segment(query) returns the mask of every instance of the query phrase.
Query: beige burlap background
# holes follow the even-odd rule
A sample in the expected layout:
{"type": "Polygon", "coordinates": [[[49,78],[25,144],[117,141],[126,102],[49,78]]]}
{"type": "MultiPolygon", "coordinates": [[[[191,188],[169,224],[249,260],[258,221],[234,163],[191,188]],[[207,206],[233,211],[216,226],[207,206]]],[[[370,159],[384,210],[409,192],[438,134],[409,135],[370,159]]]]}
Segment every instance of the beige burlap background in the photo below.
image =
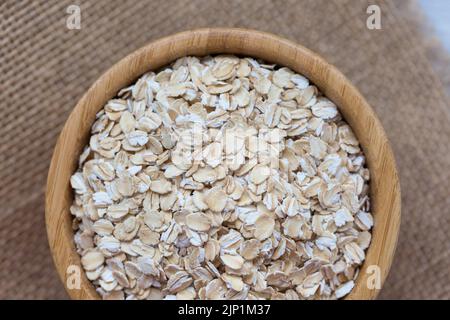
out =
{"type": "Polygon", "coordinates": [[[444,89],[433,70],[426,47],[426,33],[418,33],[419,27],[409,1],[369,1],[382,7],[382,30],[372,32],[366,28],[366,9],[369,2],[357,0],[332,1],[328,0],[286,1],[253,0],[125,1],[98,0],[86,1],[0,1],[0,208],[0,298],[68,298],[55,272],[48,248],[44,225],[44,194],[47,170],[57,136],[74,105],[96,78],[116,61],[130,52],[159,37],[190,28],[213,26],[233,26],[253,28],[278,34],[302,44],[318,52],[344,72],[359,88],[377,112],[387,132],[393,147],[401,176],[403,212],[400,238],[395,261],[380,298],[450,298],[450,251],[449,247],[450,207],[450,110],[444,89]],[[81,30],[67,30],[66,25],[66,7],[70,4],[81,4],[81,30]]]}

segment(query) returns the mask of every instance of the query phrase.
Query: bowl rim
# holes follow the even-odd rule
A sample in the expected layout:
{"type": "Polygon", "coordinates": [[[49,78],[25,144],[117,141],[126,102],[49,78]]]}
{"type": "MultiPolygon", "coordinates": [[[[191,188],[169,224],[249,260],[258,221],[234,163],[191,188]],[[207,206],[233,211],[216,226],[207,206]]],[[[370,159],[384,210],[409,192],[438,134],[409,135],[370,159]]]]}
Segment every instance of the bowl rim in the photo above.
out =
{"type": "Polygon", "coordinates": [[[364,98],[348,79],[335,67],[317,54],[298,44],[271,33],[241,28],[202,28],[176,33],[151,42],[121,59],[99,77],[78,102],[72,111],[61,132],[55,147],[48,173],[46,192],[45,217],[49,245],[56,268],[66,290],[72,299],[98,299],[99,297],[83,270],[73,242],[73,233],[69,210],[72,199],[70,183],[70,176],[76,169],[78,160],[70,155],[79,155],[85,143],[97,111],[101,109],[106,101],[116,95],[117,91],[136,80],[139,75],[166,65],[177,58],[188,55],[202,55],[226,53],[255,57],[287,67],[307,77],[329,98],[335,102],[344,117],[355,132],[365,153],[371,175],[371,199],[376,201],[374,211],[375,226],[372,232],[372,242],[368,249],[366,260],[361,268],[353,289],[345,299],[375,299],[380,291],[392,264],[398,237],[401,214],[401,194],[399,180],[394,156],[385,132],[377,116],[364,98]],[[80,275],[81,289],[71,289],[67,279],[73,274],[80,275]],[[377,288],[369,288],[369,281],[379,280],[377,288]],[[364,126],[354,122],[356,117],[363,117],[364,126]],[[68,266],[78,266],[79,271],[69,271],[68,266]],[[83,137],[74,138],[72,132],[79,132],[83,137]],[[381,193],[386,204],[378,199],[381,193]],[[350,108],[349,104],[349,99],[353,100],[350,108]],[[374,265],[380,268],[369,269],[374,265]],[[363,130],[366,125],[368,133],[363,130]]]}

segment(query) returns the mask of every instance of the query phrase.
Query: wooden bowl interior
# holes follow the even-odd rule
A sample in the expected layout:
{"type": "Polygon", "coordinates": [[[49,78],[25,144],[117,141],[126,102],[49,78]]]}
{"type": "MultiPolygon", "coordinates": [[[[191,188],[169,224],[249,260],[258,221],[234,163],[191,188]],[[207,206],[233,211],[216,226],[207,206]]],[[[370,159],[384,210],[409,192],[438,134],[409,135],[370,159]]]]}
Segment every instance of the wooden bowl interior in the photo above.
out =
{"type": "Polygon", "coordinates": [[[99,78],[77,104],[66,123],[57,142],[48,175],[46,199],[46,225],[50,247],[57,270],[72,299],[98,299],[99,295],[81,270],[81,289],[69,289],[66,283],[68,266],[75,265],[81,268],[80,259],[74,247],[72,221],[69,209],[73,198],[70,183],[70,177],[77,168],[79,155],[88,141],[91,126],[98,110],[122,88],[127,86],[144,73],[165,66],[177,58],[188,55],[204,56],[210,54],[229,53],[258,58],[287,67],[306,76],[329,98],[337,104],[341,112],[356,134],[363,148],[371,174],[371,199],[375,225],[372,234],[372,241],[354,288],[345,299],[372,299],[376,297],[379,289],[368,289],[367,282],[373,273],[369,266],[377,265],[381,282],[383,283],[389,271],[396,245],[400,220],[400,188],[393,154],[382,126],[371,108],[354,86],[335,68],[316,54],[297,44],[270,34],[255,31],[239,29],[201,29],[177,34],[155,41],[124,58],[99,78]]]}

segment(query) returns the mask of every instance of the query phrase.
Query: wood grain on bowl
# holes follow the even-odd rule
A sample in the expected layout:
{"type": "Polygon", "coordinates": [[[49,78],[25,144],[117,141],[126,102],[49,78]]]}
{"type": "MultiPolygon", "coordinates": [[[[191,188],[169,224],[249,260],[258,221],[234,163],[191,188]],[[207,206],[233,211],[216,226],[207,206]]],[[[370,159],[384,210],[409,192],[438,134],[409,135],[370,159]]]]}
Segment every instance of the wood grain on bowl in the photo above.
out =
{"type": "Polygon", "coordinates": [[[354,288],[345,299],[373,299],[377,296],[379,289],[369,287],[367,282],[379,272],[381,285],[384,282],[392,262],[398,235],[400,220],[400,190],[394,157],[385,133],[378,119],[367,102],[343,74],[316,54],[297,44],[273,35],[256,31],[239,29],[200,29],[176,34],[153,42],[122,59],[98,79],[78,103],[67,121],[58,140],[50,166],[47,184],[46,203],[46,224],[50,248],[59,274],[68,292],[73,299],[98,299],[99,295],[95,291],[93,286],[83,273],[79,256],[75,249],[73,238],[72,219],[69,210],[73,198],[70,183],[70,177],[77,168],[79,155],[89,139],[91,126],[95,119],[96,114],[108,100],[114,97],[120,89],[130,84],[146,72],[157,69],[180,57],[188,55],[204,56],[209,54],[230,53],[258,58],[287,67],[307,77],[330,99],[338,105],[340,111],[357,136],[364,151],[371,174],[371,195],[374,226],[372,233],[372,242],[366,254],[366,260],[361,269],[354,288]],[[74,289],[66,282],[72,271],[71,265],[78,266],[81,273],[81,289],[74,289]]]}

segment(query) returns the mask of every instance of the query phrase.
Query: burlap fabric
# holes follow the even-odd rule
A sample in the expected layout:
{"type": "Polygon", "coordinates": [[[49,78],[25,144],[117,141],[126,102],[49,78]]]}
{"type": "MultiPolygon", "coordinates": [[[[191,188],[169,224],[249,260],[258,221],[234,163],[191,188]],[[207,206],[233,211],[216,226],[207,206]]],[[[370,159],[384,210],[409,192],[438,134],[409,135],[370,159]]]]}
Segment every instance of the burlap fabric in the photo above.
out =
{"type": "Polygon", "coordinates": [[[44,196],[46,176],[53,148],[60,129],[77,101],[98,76],[120,58],[156,38],[190,28],[212,26],[235,26],[253,28],[278,34],[298,42],[318,52],[344,72],[359,88],[374,108],[386,129],[394,150],[401,178],[403,210],[401,233],[395,261],[380,298],[450,298],[450,252],[449,248],[450,132],[449,107],[444,91],[429,62],[424,35],[417,35],[418,26],[411,14],[410,1],[369,1],[382,7],[382,30],[372,32],[366,28],[368,2],[357,0],[332,1],[328,0],[288,1],[248,0],[207,0],[99,1],[0,1],[0,195],[1,216],[0,233],[0,298],[67,298],[53,265],[48,248],[44,225],[44,196]],[[66,7],[71,4],[81,4],[81,30],[67,30],[66,25],[66,7]]]}

